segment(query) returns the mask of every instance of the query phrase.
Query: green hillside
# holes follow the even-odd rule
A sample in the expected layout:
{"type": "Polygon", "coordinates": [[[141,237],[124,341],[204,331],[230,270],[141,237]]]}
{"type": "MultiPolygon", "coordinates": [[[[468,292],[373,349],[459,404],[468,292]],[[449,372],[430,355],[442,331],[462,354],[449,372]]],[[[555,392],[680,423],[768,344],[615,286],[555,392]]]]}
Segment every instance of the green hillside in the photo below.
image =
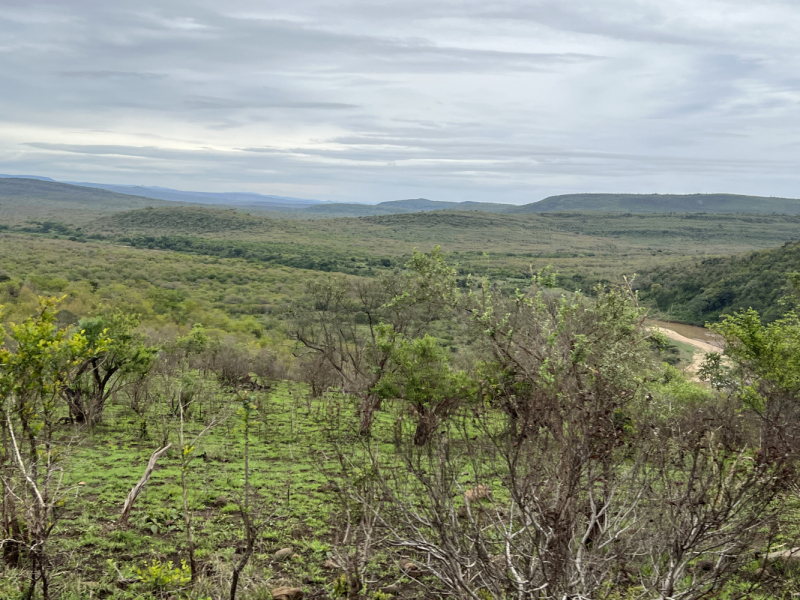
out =
{"type": "Polygon", "coordinates": [[[119,193],[100,189],[34,179],[6,178],[0,178],[0,203],[43,202],[67,203],[73,206],[83,206],[97,210],[127,210],[149,206],[173,206],[177,203],[157,200],[149,198],[119,193]]]}
{"type": "Polygon", "coordinates": [[[800,200],[796,199],[725,194],[699,194],[683,195],[661,194],[571,194],[548,197],[541,201],[510,209],[511,213],[570,212],[576,211],[589,212],[654,213],[715,213],[800,214],[800,200]]]}
{"type": "Polygon", "coordinates": [[[22,222],[33,219],[64,221],[66,210],[72,220],[85,220],[96,217],[101,214],[140,209],[148,207],[177,206],[177,203],[130,195],[99,189],[36,179],[14,178],[0,178],[0,222],[22,222]]]}
{"type": "Polygon", "coordinates": [[[719,320],[723,316],[742,309],[753,308],[759,311],[764,319],[770,321],[780,317],[786,310],[778,301],[791,292],[787,279],[789,273],[800,271],[800,243],[792,242],[775,249],[664,265],[643,273],[636,279],[642,300],[655,308],[660,315],[676,320],[699,325],[719,320]]]}
{"type": "Polygon", "coordinates": [[[272,220],[261,217],[257,217],[232,209],[219,209],[194,206],[173,206],[169,206],[128,211],[107,216],[97,220],[91,224],[92,230],[99,233],[115,232],[161,234],[171,233],[176,234],[190,233],[199,235],[225,233],[240,234],[267,231],[271,226],[272,220]]]}
{"type": "MultiPolygon", "coordinates": [[[[308,207],[297,211],[290,211],[299,215],[316,216],[325,218],[388,215],[404,212],[413,212],[400,209],[394,209],[377,205],[370,205],[350,203],[333,203],[329,204],[308,207]]],[[[291,212],[289,211],[276,211],[274,213],[291,212]]]]}

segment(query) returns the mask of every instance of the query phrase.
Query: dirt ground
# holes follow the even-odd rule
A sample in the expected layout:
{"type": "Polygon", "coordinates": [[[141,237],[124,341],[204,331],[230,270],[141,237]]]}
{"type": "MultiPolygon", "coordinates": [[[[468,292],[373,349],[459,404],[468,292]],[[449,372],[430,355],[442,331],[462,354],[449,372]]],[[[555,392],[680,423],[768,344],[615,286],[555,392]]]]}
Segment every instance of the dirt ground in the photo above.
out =
{"type": "Polygon", "coordinates": [[[712,352],[720,352],[724,349],[720,346],[707,342],[687,337],[664,327],[655,327],[672,340],[692,345],[697,351],[694,353],[692,363],[687,367],[687,371],[692,374],[693,380],[697,380],[696,374],[705,359],[706,354],[712,352]]]}

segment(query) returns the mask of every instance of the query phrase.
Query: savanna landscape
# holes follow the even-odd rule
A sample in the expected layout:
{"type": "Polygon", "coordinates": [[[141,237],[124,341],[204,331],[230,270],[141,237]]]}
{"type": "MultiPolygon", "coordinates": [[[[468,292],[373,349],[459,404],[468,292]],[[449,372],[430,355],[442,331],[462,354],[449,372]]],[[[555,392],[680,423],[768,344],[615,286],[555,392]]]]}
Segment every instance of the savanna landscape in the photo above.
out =
{"type": "Polygon", "coordinates": [[[651,212],[652,198],[625,199],[625,212],[567,204],[564,210],[499,212],[457,206],[392,214],[329,216],[268,208],[179,203],[31,179],[0,179],[0,299],[4,340],[0,355],[3,503],[0,596],[10,598],[161,598],[174,599],[425,598],[784,599],[800,594],[800,433],[798,429],[800,216],[768,212],[690,212],[679,197],[673,211],[651,212]]]}

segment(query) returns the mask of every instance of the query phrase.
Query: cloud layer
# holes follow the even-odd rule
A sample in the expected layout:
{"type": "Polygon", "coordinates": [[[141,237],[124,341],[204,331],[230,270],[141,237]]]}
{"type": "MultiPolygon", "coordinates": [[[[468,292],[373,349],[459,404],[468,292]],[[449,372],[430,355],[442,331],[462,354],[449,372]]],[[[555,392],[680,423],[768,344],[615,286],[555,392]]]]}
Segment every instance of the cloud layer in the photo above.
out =
{"type": "Polygon", "coordinates": [[[205,191],[239,190],[347,201],[379,201],[408,197],[526,203],[554,193],[589,191],[668,192],[733,192],[800,197],[800,52],[800,6],[793,0],[707,0],[552,0],[448,1],[302,0],[294,3],[240,0],[36,1],[0,0],[0,172],[39,174],[61,179],[164,186],[205,191]]]}

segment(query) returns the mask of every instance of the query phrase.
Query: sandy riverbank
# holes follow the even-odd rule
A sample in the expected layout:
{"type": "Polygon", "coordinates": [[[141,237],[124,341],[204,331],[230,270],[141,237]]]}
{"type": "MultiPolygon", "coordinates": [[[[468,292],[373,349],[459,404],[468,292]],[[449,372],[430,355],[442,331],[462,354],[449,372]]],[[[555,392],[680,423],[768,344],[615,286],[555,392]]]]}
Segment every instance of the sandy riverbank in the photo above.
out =
{"type": "Polygon", "coordinates": [[[696,350],[693,356],[692,364],[686,368],[692,374],[694,379],[696,379],[696,374],[705,359],[706,354],[712,352],[721,353],[723,349],[720,345],[716,345],[712,343],[691,338],[665,327],[656,325],[655,328],[663,333],[672,340],[692,345],[696,350]]]}

